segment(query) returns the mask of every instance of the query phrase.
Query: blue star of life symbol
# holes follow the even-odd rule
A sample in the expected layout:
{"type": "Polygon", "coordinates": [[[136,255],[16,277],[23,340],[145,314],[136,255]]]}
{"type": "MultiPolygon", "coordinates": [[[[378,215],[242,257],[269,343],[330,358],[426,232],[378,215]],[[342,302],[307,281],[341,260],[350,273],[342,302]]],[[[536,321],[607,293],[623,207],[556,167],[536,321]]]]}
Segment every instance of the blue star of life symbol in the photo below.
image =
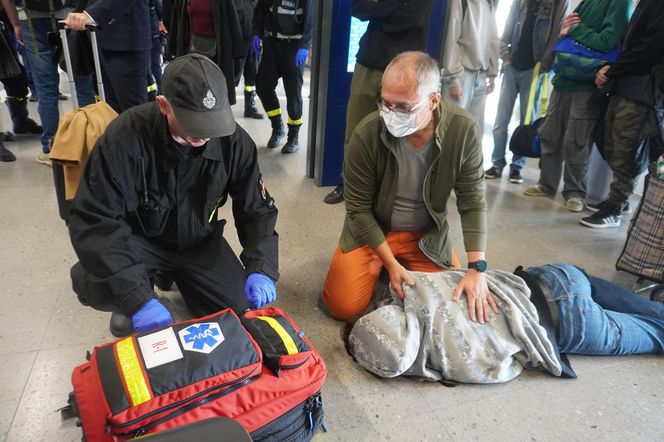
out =
{"type": "Polygon", "coordinates": [[[180,331],[179,333],[184,349],[197,352],[208,353],[215,349],[224,339],[218,324],[216,323],[203,323],[192,325],[180,331]]]}

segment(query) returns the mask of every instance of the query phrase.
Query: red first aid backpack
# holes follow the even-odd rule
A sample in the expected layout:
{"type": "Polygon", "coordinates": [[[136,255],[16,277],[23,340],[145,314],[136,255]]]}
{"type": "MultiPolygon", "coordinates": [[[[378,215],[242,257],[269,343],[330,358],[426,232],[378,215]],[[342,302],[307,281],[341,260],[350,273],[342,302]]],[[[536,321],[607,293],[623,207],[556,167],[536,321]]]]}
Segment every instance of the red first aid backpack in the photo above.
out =
{"type": "Polygon", "coordinates": [[[73,391],[70,395],[68,411],[81,419],[84,441],[121,441],[147,434],[156,433],[213,417],[223,416],[236,420],[249,432],[253,440],[309,440],[323,424],[323,412],[320,391],[328,372],[323,360],[291,318],[281,308],[271,307],[245,313],[241,319],[230,309],[198,319],[182,322],[154,332],[132,336],[95,348],[85,363],[75,368],[72,375],[73,391]]]}

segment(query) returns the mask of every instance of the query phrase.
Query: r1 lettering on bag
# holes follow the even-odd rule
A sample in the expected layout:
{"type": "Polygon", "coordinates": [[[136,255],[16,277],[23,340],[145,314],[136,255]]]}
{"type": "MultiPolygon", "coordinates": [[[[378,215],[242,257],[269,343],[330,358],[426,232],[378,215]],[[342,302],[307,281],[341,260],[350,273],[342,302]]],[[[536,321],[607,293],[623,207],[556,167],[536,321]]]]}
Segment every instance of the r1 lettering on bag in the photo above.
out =
{"type": "Polygon", "coordinates": [[[183,358],[183,354],[174,332],[172,328],[168,328],[154,333],[139,337],[138,341],[145,364],[146,370],[183,358]]]}

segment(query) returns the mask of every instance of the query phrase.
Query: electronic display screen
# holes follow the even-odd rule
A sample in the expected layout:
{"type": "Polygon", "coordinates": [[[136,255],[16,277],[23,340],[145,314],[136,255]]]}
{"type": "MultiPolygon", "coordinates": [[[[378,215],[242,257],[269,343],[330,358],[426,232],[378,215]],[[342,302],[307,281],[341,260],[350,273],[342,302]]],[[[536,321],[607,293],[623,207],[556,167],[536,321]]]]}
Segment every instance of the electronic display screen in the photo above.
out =
{"type": "Polygon", "coordinates": [[[363,21],[351,16],[351,19],[349,35],[349,42],[347,64],[347,72],[354,72],[354,68],[356,61],[356,55],[359,49],[359,42],[366,30],[368,25],[368,21],[363,21]]]}

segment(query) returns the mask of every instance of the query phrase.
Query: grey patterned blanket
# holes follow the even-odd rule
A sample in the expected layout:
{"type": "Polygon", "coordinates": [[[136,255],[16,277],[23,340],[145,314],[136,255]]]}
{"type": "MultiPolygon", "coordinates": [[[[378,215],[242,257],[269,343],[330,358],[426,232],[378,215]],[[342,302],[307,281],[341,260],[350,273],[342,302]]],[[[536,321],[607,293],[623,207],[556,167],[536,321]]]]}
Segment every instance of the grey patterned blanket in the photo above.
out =
{"type": "Polygon", "coordinates": [[[403,303],[396,300],[373,311],[360,318],[353,327],[348,338],[354,356],[363,368],[381,377],[410,376],[425,380],[438,381],[442,379],[468,383],[496,383],[508,381],[519,375],[524,368],[544,369],[557,376],[561,374],[561,367],[545,331],[539,324],[536,309],[530,301],[530,291],[522,279],[510,273],[499,271],[487,271],[487,282],[500,311],[483,324],[471,321],[468,315],[468,307],[465,295],[458,301],[452,301],[452,294],[466,271],[449,271],[437,273],[410,272],[416,283],[411,287],[405,286],[405,298],[403,303]]]}

